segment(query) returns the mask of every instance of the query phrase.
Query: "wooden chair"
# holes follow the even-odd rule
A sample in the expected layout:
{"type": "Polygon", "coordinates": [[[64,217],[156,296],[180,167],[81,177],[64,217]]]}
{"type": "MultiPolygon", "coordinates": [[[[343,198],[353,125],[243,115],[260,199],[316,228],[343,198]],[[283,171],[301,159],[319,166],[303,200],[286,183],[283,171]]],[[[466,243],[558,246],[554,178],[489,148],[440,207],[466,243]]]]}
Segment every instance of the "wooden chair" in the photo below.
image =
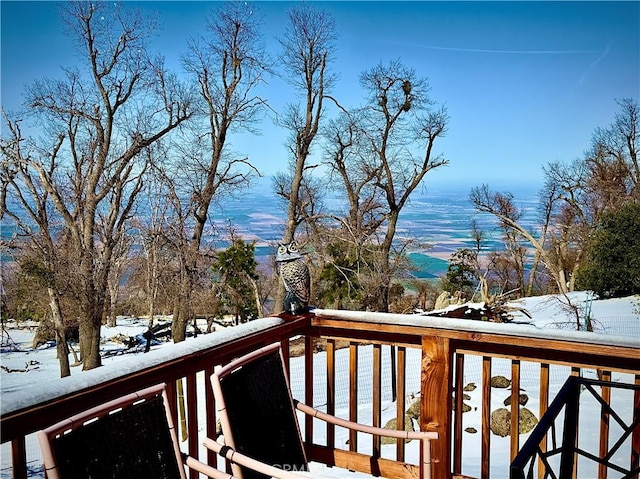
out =
{"type": "Polygon", "coordinates": [[[46,477],[50,479],[124,479],[129,478],[186,479],[185,465],[213,479],[234,479],[231,475],[215,469],[180,451],[176,432],[169,409],[165,383],[122,397],[73,416],[37,433],[43,456],[46,477]]]}
{"type": "MultiPolygon", "coordinates": [[[[393,430],[363,425],[332,416],[296,401],[292,397],[279,342],[246,355],[217,370],[211,377],[211,381],[227,450],[224,456],[228,457],[235,453],[272,466],[272,469],[261,471],[239,461],[232,461],[233,475],[243,479],[262,479],[269,476],[288,478],[309,470],[307,457],[299,427],[296,410],[328,422],[357,431],[382,436],[405,439],[419,439],[422,444],[422,479],[429,479],[431,475],[430,441],[438,438],[437,432],[413,432],[393,430]]],[[[210,438],[205,441],[205,447],[219,450],[221,446],[210,438]]]]}

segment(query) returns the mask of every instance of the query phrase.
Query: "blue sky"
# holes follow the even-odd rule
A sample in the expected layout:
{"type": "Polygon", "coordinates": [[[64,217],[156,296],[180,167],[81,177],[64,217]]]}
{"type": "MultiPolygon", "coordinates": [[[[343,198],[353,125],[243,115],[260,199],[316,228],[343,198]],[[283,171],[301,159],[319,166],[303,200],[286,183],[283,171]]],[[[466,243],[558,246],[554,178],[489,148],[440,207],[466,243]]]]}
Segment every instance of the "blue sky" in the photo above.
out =
{"type": "MultiPolygon", "coordinates": [[[[495,188],[506,189],[511,183],[539,188],[543,184],[542,166],[552,161],[570,161],[584,154],[595,128],[610,125],[618,108],[615,99],[630,97],[640,101],[640,2],[462,2],[399,2],[312,2],[335,16],[339,33],[334,68],[341,78],[333,94],[346,106],[360,105],[364,97],[357,78],[362,71],[396,58],[430,80],[432,99],[447,106],[450,119],[447,135],[435,147],[451,164],[427,175],[426,187],[460,183],[476,186],[486,183],[495,188]]],[[[17,2],[1,1],[1,89],[3,109],[11,111],[19,107],[24,86],[37,78],[62,76],[61,67],[74,64],[73,51],[53,2],[17,2]]],[[[204,33],[204,18],[217,4],[200,0],[194,2],[149,1],[126,4],[159,11],[163,28],[155,43],[172,67],[179,68],[179,57],[185,50],[188,36],[204,33]]],[[[233,150],[248,156],[267,175],[286,169],[287,152],[283,144],[288,133],[277,128],[268,119],[263,122],[261,137],[233,137],[233,150]]],[[[295,3],[261,1],[255,7],[265,18],[265,38],[274,55],[279,45],[276,39],[286,28],[286,11],[295,3]]],[[[264,93],[276,112],[293,99],[289,86],[281,80],[273,77],[264,93]]]]}

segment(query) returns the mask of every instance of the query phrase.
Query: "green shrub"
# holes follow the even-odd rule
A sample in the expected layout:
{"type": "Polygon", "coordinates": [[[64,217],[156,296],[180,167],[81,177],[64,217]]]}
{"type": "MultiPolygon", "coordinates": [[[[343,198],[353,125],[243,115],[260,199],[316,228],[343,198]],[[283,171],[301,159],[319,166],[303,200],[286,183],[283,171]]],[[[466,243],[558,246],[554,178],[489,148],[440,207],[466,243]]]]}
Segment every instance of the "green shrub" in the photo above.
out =
{"type": "Polygon", "coordinates": [[[577,273],[576,286],[580,289],[594,291],[598,296],[603,298],[627,296],[640,293],[640,203],[627,203],[618,209],[605,215],[596,229],[587,248],[583,265],[577,273]]]}

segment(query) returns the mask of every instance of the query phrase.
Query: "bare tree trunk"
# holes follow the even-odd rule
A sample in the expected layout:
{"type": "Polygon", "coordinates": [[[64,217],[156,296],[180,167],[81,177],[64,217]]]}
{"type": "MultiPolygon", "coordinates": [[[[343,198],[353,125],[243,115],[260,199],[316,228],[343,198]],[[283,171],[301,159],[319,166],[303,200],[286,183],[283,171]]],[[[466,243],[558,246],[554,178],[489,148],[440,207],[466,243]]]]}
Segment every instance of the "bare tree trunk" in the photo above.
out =
{"type": "Polygon", "coordinates": [[[540,253],[536,250],[533,260],[530,272],[526,291],[524,292],[524,296],[529,297],[533,295],[533,290],[537,273],[537,269],[540,262],[541,257],[540,253]]]}
{"type": "Polygon", "coordinates": [[[381,247],[381,270],[382,280],[379,289],[378,308],[377,310],[381,312],[389,312],[389,294],[391,281],[393,274],[390,262],[391,249],[396,231],[399,212],[393,211],[388,216],[387,228],[384,240],[381,247]]]}
{"type": "Polygon", "coordinates": [[[116,327],[116,312],[118,296],[119,288],[119,276],[109,282],[109,304],[107,322],[108,326],[112,327],[116,327]]]}
{"type": "MultiPolygon", "coordinates": [[[[283,67],[290,76],[289,81],[304,99],[301,108],[291,105],[284,121],[285,126],[292,132],[292,140],[289,146],[294,164],[291,174],[288,193],[284,188],[278,193],[288,201],[287,216],[283,238],[283,243],[288,244],[294,239],[297,228],[302,221],[304,205],[300,195],[301,188],[305,179],[304,174],[308,167],[306,163],[314,140],[317,135],[323,110],[323,102],[334,81],[332,74],[326,69],[331,58],[336,37],[335,28],[335,20],[328,14],[304,4],[289,11],[289,26],[286,37],[280,42],[283,46],[282,59],[283,67]]],[[[278,312],[284,309],[285,287],[279,281],[274,308],[278,312]]]]}
{"type": "Polygon", "coordinates": [[[258,316],[259,318],[263,316],[265,314],[264,313],[260,296],[258,286],[255,280],[249,276],[248,277],[248,281],[249,279],[251,285],[254,292],[256,305],[258,316]]]}
{"type": "Polygon", "coordinates": [[[69,352],[66,337],[66,333],[64,324],[64,320],[60,306],[60,303],[58,295],[54,289],[50,287],[47,288],[49,299],[49,304],[52,314],[53,321],[56,333],[57,356],[59,361],[60,369],[60,377],[66,377],[70,375],[70,365],[68,356],[69,352]]]}
{"type": "Polygon", "coordinates": [[[189,318],[189,307],[191,295],[191,280],[187,277],[182,280],[180,290],[175,302],[171,329],[172,333],[172,338],[175,343],[183,341],[186,339],[186,328],[189,318]]]}
{"type": "Polygon", "coordinates": [[[155,296],[156,295],[152,294],[149,299],[149,305],[148,316],[149,314],[148,322],[148,326],[150,327],[154,325],[155,307],[155,296]]]}
{"type": "Polygon", "coordinates": [[[158,289],[158,271],[157,256],[155,253],[156,247],[154,244],[153,249],[154,253],[149,260],[153,263],[147,268],[148,272],[148,312],[149,317],[148,320],[148,326],[150,327],[154,325],[155,308],[158,289]]]}
{"type": "Polygon", "coordinates": [[[100,349],[100,335],[101,311],[98,311],[97,318],[85,318],[80,321],[79,333],[80,335],[80,353],[83,364],[83,370],[89,370],[101,366],[101,358],[99,353],[100,349]]]}

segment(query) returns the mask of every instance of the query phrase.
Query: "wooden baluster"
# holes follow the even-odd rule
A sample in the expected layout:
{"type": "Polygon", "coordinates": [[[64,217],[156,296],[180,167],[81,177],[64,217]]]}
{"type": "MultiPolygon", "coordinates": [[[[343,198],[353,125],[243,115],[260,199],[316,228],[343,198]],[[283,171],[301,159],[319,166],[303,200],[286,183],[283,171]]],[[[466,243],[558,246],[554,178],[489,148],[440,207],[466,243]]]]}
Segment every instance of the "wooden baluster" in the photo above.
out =
{"type": "MultiPolygon", "coordinates": [[[[199,455],[198,421],[198,405],[197,396],[196,373],[192,373],[186,376],[187,388],[187,403],[188,437],[188,447],[189,455],[198,459],[199,455]]],[[[189,475],[190,479],[198,479],[199,475],[198,471],[189,468],[189,475]]]]}
{"type": "MultiPolygon", "coordinates": [[[[609,429],[610,415],[603,404],[601,406],[600,438],[599,445],[599,456],[602,460],[606,456],[609,450],[609,429]]],[[[601,396],[603,400],[607,405],[611,405],[611,388],[603,385],[601,392],[601,396]]],[[[598,467],[598,479],[606,479],[607,477],[608,468],[604,464],[600,463],[598,467]]],[[[611,382],[611,371],[602,371],[599,375],[601,380],[611,382]]]]}
{"type": "MultiPolygon", "coordinates": [[[[217,414],[213,391],[209,378],[214,372],[214,367],[212,367],[207,371],[205,371],[205,397],[206,419],[206,433],[207,437],[217,439],[216,427],[217,425],[217,414]]],[[[218,461],[217,459],[218,455],[210,449],[207,449],[207,463],[213,467],[217,467],[218,461]]]]}
{"type": "MultiPolygon", "coordinates": [[[[397,347],[397,372],[396,376],[397,386],[396,392],[397,394],[396,421],[397,429],[404,430],[406,425],[406,388],[405,384],[406,368],[406,347],[397,347]]],[[[396,446],[396,461],[405,461],[405,441],[401,439],[397,439],[396,446]]],[[[391,352],[393,355],[393,348],[391,348],[391,352]]]]}
{"type": "MultiPolygon", "coordinates": [[[[381,347],[380,343],[373,345],[373,355],[372,376],[373,392],[372,405],[373,409],[372,414],[372,425],[378,428],[381,424],[381,364],[382,362],[381,347]]],[[[377,458],[381,456],[381,440],[380,436],[373,436],[372,455],[377,458]]]]}
{"type": "Polygon", "coordinates": [[[510,428],[510,461],[513,461],[519,450],[519,418],[520,406],[519,402],[520,390],[520,360],[512,360],[511,377],[511,400],[510,413],[511,417],[510,428]]]}
{"type": "Polygon", "coordinates": [[[15,479],[27,479],[26,456],[26,451],[25,440],[24,435],[23,437],[13,440],[11,444],[12,463],[13,477],[15,479]]]}
{"type": "Polygon", "coordinates": [[[482,432],[481,461],[481,479],[489,479],[490,475],[490,438],[491,432],[490,427],[491,405],[491,357],[483,356],[482,361],[482,432]]]}
{"type": "MultiPolygon", "coordinates": [[[[326,355],[327,381],[326,387],[327,403],[327,414],[335,415],[335,339],[327,339],[326,355]]],[[[331,424],[327,422],[326,426],[327,446],[330,450],[335,448],[335,425],[331,424]]]]}
{"type": "MultiPolygon", "coordinates": [[[[358,422],[358,343],[352,342],[349,347],[350,380],[349,403],[349,420],[353,422],[358,422]]],[[[350,429],[349,436],[349,451],[357,452],[357,432],[350,429]]]]}
{"type": "MultiPolygon", "coordinates": [[[[313,359],[314,355],[313,346],[313,337],[309,336],[305,336],[305,404],[312,406],[316,406],[313,403],[313,359]]],[[[313,444],[313,419],[310,415],[305,415],[305,442],[308,446],[313,444]]]]}
{"type": "Polygon", "coordinates": [[[455,372],[455,406],[454,421],[453,468],[454,474],[462,474],[462,457],[463,425],[464,384],[464,354],[456,353],[455,372]]]}
{"type": "MultiPolygon", "coordinates": [[[[541,363],[540,376],[539,406],[539,418],[543,417],[547,410],[549,405],[549,364],[541,363]]],[[[540,458],[538,458],[538,479],[544,479],[545,475],[545,468],[544,464],[540,458]]],[[[542,452],[547,452],[547,436],[546,434],[540,443],[540,448],[542,452]]]]}

